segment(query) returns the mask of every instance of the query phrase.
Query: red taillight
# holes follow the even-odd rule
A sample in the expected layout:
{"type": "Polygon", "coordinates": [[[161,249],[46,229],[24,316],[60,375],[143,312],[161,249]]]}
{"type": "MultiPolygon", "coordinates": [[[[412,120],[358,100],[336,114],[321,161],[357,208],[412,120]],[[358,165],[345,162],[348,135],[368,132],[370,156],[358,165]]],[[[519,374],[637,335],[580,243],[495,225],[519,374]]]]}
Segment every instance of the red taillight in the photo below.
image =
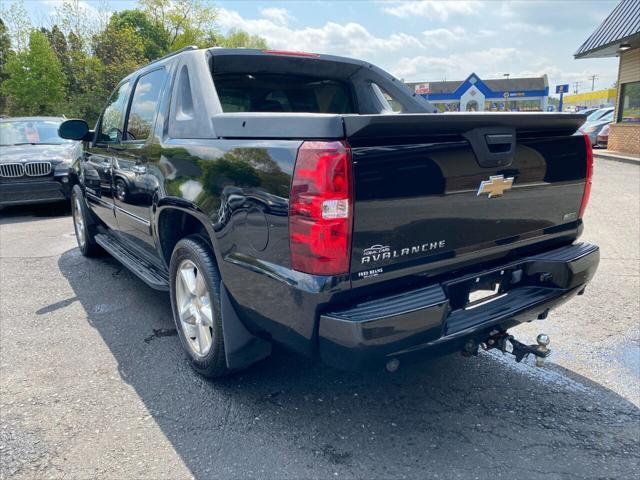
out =
{"type": "Polygon", "coordinates": [[[311,57],[315,58],[321,56],[317,53],[301,52],[296,51],[274,50],[263,50],[262,53],[274,55],[288,56],[299,57],[311,57]]]}
{"type": "Polygon", "coordinates": [[[351,245],[353,198],[352,197],[352,178],[349,146],[342,142],[307,141],[302,144],[298,151],[291,187],[289,213],[289,231],[292,266],[295,270],[307,273],[321,275],[333,275],[347,273],[349,268],[351,245]]]}
{"type": "Polygon", "coordinates": [[[591,188],[592,184],[593,168],[593,154],[591,141],[588,134],[583,134],[585,142],[586,154],[586,171],[585,186],[581,203],[578,218],[582,218],[590,197],[591,188]]]}

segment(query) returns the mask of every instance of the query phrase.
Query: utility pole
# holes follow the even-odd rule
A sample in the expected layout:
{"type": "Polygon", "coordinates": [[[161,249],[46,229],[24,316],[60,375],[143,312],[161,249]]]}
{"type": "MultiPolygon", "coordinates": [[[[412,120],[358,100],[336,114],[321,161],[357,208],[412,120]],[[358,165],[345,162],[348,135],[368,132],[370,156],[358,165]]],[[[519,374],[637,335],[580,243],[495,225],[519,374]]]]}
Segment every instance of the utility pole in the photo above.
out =
{"type": "Polygon", "coordinates": [[[594,91],[595,81],[595,80],[599,78],[599,76],[595,74],[587,78],[589,78],[590,79],[592,83],[592,91],[594,91]]]}
{"type": "Polygon", "coordinates": [[[575,81],[577,82],[573,82],[574,90],[574,94],[576,94],[578,93],[578,89],[582,82],[580,81],[575,81]]]}

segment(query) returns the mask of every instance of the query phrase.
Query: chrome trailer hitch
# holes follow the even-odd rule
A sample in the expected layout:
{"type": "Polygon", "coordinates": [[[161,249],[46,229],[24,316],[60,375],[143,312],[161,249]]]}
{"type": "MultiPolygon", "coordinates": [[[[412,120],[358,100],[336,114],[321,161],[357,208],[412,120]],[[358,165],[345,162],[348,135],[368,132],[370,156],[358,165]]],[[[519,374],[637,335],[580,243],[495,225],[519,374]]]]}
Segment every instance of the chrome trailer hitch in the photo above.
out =
{"type": "Polygon", "coordinates": [[[508,353],[514,355],[516,362],[520,362],[530,354],[536,356],[536,366],[541,367],[544,365],[544,360],[552,353],[548,347],[550,340],[549,336],[545,334],[539,334],[536,340],[538,345],[528,345],[520,342],[506,332],[501,332],[493,330],[488,338],[482,345],[485,350],[498,349],[504,353],[508,353]]]}

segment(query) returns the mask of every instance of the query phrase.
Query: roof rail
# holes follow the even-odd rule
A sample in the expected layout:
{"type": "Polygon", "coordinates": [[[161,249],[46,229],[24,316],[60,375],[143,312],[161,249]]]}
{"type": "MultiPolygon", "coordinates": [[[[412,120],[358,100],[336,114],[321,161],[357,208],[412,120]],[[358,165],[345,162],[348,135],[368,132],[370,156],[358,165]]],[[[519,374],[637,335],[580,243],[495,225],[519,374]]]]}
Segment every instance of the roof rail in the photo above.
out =
{"type": "Polygon", "coordinates": [[[187,46],[179,49],[175,51],[169,53],[146,64],[145,67],[153,64],[178,54],[186,51],[197,50],[198,48],[197,46],[193,45],[189,46],[187,46]]]}

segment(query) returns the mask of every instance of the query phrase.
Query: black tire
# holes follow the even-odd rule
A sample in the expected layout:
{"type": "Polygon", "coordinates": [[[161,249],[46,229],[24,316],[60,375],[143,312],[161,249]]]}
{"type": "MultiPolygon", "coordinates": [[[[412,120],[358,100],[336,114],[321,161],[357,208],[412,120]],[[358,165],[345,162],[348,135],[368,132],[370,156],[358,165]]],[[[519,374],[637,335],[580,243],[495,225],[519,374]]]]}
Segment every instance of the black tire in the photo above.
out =
{"type": "Polygon", "coordinates": [[[227,369],[222,324],[220,294],[220,276],[213,253],[205,240],[198,236],[189,236],[179,241],[173,251],[170,263],[170,286],[171,302],[175,325],[183,347],[192,366],[196,372],[208,378],[216,378],[224,376],[230,373],[227,369]],[[196,354],[186,336],[180,319],[176,297],[178,269],[186,260],[191,261],[197,269],[197,275],[202,275],[209,295],[212,315],[211,336],[211,346],[208,352],[203,357],[196,354]]]}
{"type": "Polygon", "coordinates": [[[92,214],[86,204],[83,193],[79,185],[75,184],[71,193],[71,210],[75,233],[79,249],[84,257],[93,257],[101,255],[103,251],[99,245],[95,242],[96,224],[92,214]],[[79,231],[79,225],[76,219],[76,212],[81,217],[84,230],[84,242],[79,231]]]}
{"type": "Polygon", "coordinates": [[[115,183],[115,190],[116,198],[122,202],[124,202],[128,201],[129,194],[128,190],[127,185],[124,180],[120,179],[117,179],[115,183]]]}

